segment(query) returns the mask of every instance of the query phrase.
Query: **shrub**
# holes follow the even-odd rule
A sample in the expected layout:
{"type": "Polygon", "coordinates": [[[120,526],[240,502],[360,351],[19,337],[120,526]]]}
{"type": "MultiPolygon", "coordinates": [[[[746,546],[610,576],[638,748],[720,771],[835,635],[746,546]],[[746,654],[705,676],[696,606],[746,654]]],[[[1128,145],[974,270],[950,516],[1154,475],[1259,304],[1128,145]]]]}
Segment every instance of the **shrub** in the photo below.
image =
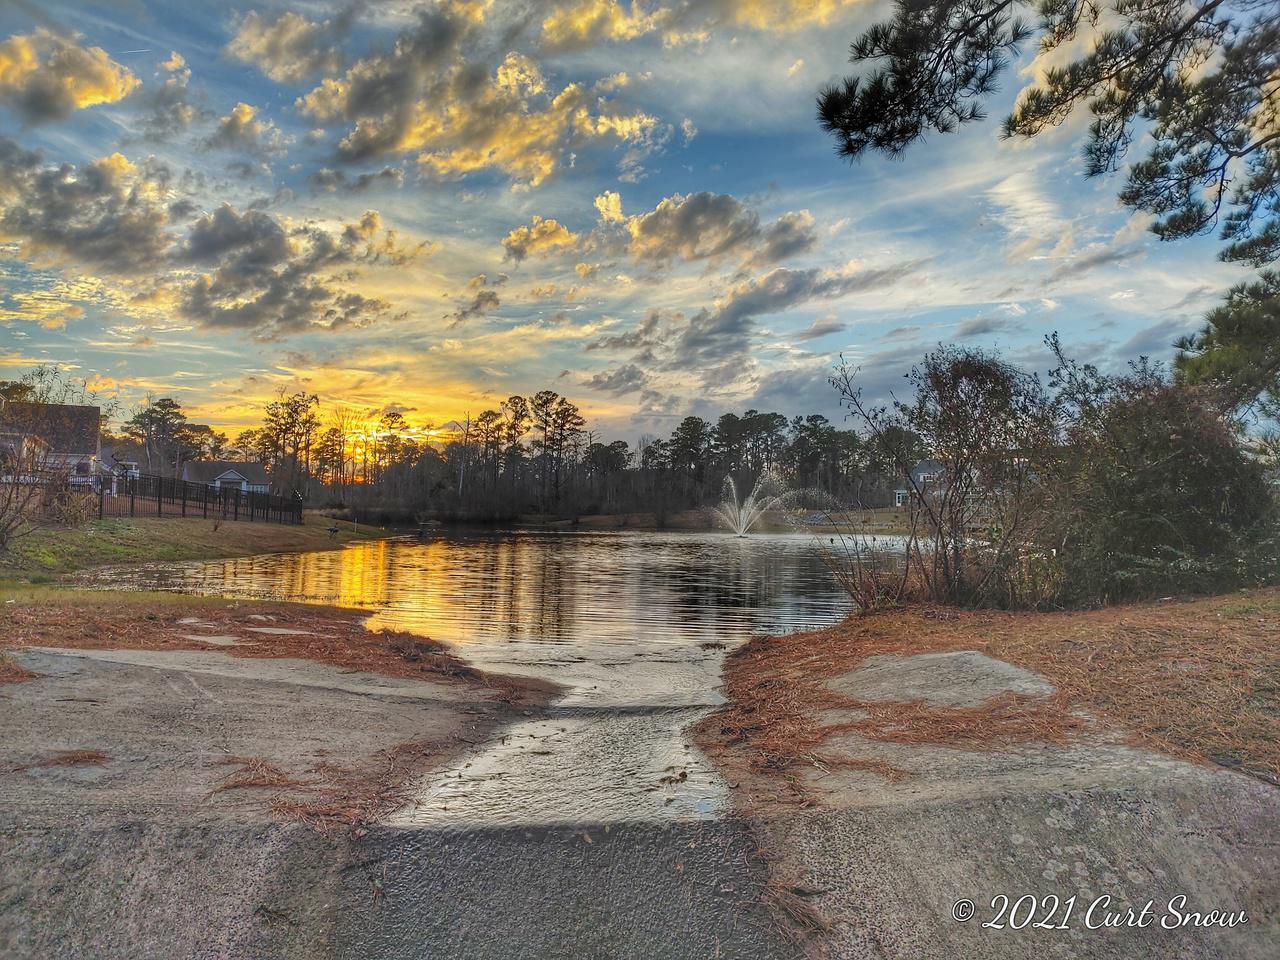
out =
{"type": "Polygon", "coordinates": [[[46,514],[53,523],[73,528],[84,526],[97,516],[99,504],[98,495],[90,491],[77,490],[68,486],[61,486],[54,489],[46,502],[46,514]]]}
{"type": "Polygon", "coordinates": [[[1197,388],[1164,382],[1154,371],[1139,367],[1128,377],[1111,379],[1088,373],[1089,395],[1078,405],[1066,431],[1064,453],[1055,469],[1051,494],[1056,530],[1052,542],[1063,570],[1062,601],[1075,604],[1148,597],[1167,593],[1202,592],[1267,581],[1276,576],[1276,504],[1263,466],[1246,451],[1233,427],[1197,388]]]}
{"type": "Polygon", "coordinates": [[[866,548],[843,551],[858,561],[839,568],[838,577],[861,607],[914,598],[942,602],[1005,606],[1037,605],[1041,598],[1025,592],[1044,578],[1035,559],[1044,517],[1041,501],[1041,463],[1057,442],[1055,406],[1039,379],[985,351],[939,348],[911,370],[909,379],[915,393],[910,403],[896,400],[891,408],[868,406],[854,380],[855,372],[842,365],[832,379],[845,405],[870,434],[870,442],[887,453],[898,483],[910,493],[906,555],[894,579],[879,562],[866,563],[866,548]],[[921,451],[927,451],[942,464],[942,476],[922,485],[912,473],[921,451]]]}
{"type": "Polygon", "coordinates": [[[845,404],[877,441],[892,435],[915,436],[944,467],[943,481],[922,490],[911,474],[915,454],[905,449],[893,456],[899,484],[911,491],[906,554],[894,565],[863,542],[829,551],[828,563],[861,610],[912,600],[1023,608],[1077,606],[1261,584],[1280,579],[1280,515],[1275,488],[1262,461],[1247,450],[1237,427],[1203,389],[1169,381],[1161,368],[1142,361],[1118,378],[1066,359],[1053,336],[1048,342],[1060,361],[1045,391],[1035,378],[982,351],[940,348],[912,371],[913,401],[880,408],[866,405],[847,366],[832,379],[845,404]]]}

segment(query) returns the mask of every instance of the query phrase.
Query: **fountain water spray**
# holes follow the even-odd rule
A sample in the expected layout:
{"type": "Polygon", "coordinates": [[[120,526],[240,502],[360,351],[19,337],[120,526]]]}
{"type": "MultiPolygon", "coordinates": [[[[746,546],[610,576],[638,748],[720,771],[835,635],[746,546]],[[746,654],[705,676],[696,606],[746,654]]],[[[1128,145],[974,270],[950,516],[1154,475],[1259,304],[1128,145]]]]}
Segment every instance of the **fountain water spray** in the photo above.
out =
{"type": "Polygon", "coordinates": [[[768,488],[780,488],[780,482],[767,471],[762,473],[747,498],[740,500],[735,482],[731,475],[725,478],[724,491],[727,499],[713,508],[715,515],[740,537],[745,537],[758,520],[768,511],[780,508],[787,493],[769,494],[768,488]]]}

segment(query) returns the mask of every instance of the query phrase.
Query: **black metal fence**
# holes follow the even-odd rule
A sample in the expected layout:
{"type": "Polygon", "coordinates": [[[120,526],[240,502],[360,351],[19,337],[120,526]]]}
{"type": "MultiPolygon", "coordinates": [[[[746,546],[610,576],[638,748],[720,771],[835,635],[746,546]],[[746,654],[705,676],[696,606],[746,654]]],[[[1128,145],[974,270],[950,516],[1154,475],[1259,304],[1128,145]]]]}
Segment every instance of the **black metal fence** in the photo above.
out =
{"type": "Polygon", "coordinates": [[[104,478],[96,490],[99,517],[182,517],[301,524],[303,520],[303,503],[300,498],[244,490],[233,487],[214,488],[209,485],[150,475],[104,478]]]}

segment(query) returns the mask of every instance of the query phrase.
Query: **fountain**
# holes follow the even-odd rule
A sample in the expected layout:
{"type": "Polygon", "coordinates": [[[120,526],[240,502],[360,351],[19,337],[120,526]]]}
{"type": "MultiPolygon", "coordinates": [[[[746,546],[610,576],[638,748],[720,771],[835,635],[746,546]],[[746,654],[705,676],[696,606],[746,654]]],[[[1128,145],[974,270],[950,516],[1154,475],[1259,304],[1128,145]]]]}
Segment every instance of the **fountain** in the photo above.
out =
{"type": "Polygon", "coordinates": [[[722,503],[714,507],[714,514],[722,521],[739,537],[745,537],[757,521],[767,512],[781,506],[786,493],[769,494],[769,488],[778,489],[781,485],[773,475],[766,471],[759,477],[749,495],[740,501],[735,481],[731,476],[726,476],[724,487],[726,498],[722,503]]]}

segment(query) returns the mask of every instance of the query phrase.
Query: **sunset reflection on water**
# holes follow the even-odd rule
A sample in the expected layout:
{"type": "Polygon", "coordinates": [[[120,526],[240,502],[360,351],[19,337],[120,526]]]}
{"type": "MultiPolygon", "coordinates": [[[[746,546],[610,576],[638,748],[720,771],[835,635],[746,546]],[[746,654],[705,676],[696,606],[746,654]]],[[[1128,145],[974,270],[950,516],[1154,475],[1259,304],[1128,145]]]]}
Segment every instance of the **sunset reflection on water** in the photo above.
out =
{"type": "Polygon", "coordinates": [[[806,535],[764,535],[742,538],[719,534],[487,532],[363,542],[333,551],[276,555],[146,568],[127,578],[127,586],[250,598],[271,598],[370,609],[372,626],[395,627],[454,642],[521,640],[567,643],[587,641],[737,642],[756,632],[782,632],[830,624],[849,606],[825,566],[813,538],[806,535]]]}

